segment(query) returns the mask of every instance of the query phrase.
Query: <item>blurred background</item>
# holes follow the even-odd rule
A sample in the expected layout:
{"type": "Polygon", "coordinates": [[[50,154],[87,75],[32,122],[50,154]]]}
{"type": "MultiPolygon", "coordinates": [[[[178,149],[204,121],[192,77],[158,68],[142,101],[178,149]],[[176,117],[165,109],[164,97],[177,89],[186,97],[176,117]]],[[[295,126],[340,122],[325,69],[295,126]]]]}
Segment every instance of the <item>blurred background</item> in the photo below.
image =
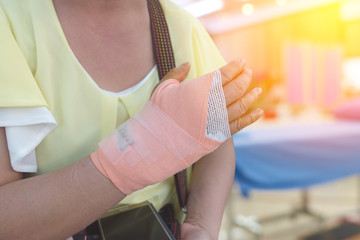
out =
{"type": "Polygon", "coordinates": [[[245,58],[248,66],[253,69],[253,84],[262,86],[265,93],[260,105],[272,115],[277,104],[284,102],[299,106],[308,105],[329,108],[334,107],[342,101],[360,94],[360,1],[355,0],[199,0],[176,0],[177,3],[183,6],[200,19],[210,34],[226,60],[229,61],[236,58],[245,58]]]}
{"type": "Polygon", "coordinates": [[[256,106],[265,109],[265,116],[261,120],[234,136],[237,166],[234,186],[223,223],[220,239],[347,239],[360,239],[358,211],[360,206],[360,183],[358,175],[360,171],[360,0],[173,0],[178,4],[184,7],[201,21],[210,34],[222,54],[227,61],[237,58],[244,58],[253,72],[253,86],[262,86],[263,94],[256,106]]]}

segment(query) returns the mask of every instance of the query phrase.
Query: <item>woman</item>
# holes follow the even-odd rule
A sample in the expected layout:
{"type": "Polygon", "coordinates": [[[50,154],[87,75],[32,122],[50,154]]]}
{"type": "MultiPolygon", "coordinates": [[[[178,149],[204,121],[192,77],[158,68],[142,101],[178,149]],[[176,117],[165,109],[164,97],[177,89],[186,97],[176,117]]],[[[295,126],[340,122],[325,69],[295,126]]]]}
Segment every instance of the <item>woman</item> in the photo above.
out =
{"type": "MultiPolygon", "coordinates": [[[[0,5],[0,55],[3,59],[0,64],[0,174],[0,235],[2,239],[66,239],[97,219],[117,203],[133,203],[150,200],[158,209],[170,200],[174,193],[171,178],[144,188],[127,196],[95,166],[90,156],[98,147],[98,143],[125,121],[141,111],[148,101],[154,88],[159,81],[154,60],[148,11],[145,0],[32,0],[28,1],[14,0],[1,0],[0,5]]],[[[181,227],[182,239],[217,239],[226,200],[232,183],[235,160],[232,141],[228,140],[214,151],[197,161],[193,168],[188,199],[188,213],[181,227]]],[[[167,20],[177,63],[190,62],[170,72],[166,77],[181,80],[196,78],[213,71],[224,65],[223,60],[203,28],[194,18],[167,0],[161,2],[167,20]]],[[[260,109],[244,114],[261,92],[256,89],[244,95],[252,74],[241,61],[234,61],[221,69],[222,75],[226,81],[235,80],[239,91],[232,87],[224,88],[225,96],[239,96],[227,102],[227,106],[236,112],[235,117],[230,117],[232,134],[258,119],[263,114],[260,109]]]]}

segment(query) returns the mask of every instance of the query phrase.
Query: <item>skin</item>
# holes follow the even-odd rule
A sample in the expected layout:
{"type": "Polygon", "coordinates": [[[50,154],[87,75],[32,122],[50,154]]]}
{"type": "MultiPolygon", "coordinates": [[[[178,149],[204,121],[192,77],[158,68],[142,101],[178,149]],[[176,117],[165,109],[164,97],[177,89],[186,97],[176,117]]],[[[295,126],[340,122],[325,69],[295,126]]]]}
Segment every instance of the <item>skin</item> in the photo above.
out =
{"type": "MultiPolygon", "coordinates": [[[[194,164],[190,186],[187,206],[188,210],[187,217],[181,227],[181,239],[193,240],[206,239],[218,239],[218,234],[220,229],[222,217],[229,192],[233,182],[235,163],[235,154],[232,140],[230,139],[225,142],[215,151],[207,155],[194,164]]],[[[259,119],[263,113],[262,109],[257,109],[247,112],[248,108],[255,103],[261,93],[261,88],[256,88],[247,92],[251,79],[251,70],[245,67],[245,60],[234,60],[220,69],[227,108],[230,128],[231,133],[234,134],[259,119]]],[[[169,79],[185,79],[190,68],[189,62],[184,64],[168,73],[160,83],[169,79]]]]}
{"type": "MultiPolygon", "coordinates": [[[[0,144],[1,148],[0,155],[0,204],[2,211],[0,218],[0,232],[5,239],[63,239],[78,231],[98,218],[119,201],[126,197],[114,185],[95,168],[88,156],[69,166],[54,172],[26,179],[21,179],[21,174],[14,172],[11,168],[6,142],[6,136],[4,128],[0,128],[0,144]]],[[[233,179],[233,173],[235,161],[232,143],[230,139],[212,153],[202,158],[195,164],[192,178],[188,203],[188,215],[182,226],[182,233],[183,239],[217,239],[224,207],[233,179]],[[222,176],[221,178],[214,178],[213,175],[222,176]]],[[[254,121],[260,116],[255,113],[250,113],[238,119],[241,125],[236,124],[232,125],[241,128],[254,121]]],[[[236,132],[238,128],[232,128],[230,132],[236,132]]],[[[249,98],[246,102],[253,102],[249,98]]]]}
{"type": "MultiPolygon", "coordinates": [[[[88,156],[66,167],[53,172],[26,179],[22,179],[22,175],[11,168],[4,127],[0,129],[0,235],[2,239],[64,239],[77,232],[100,217],[109,209],[123,199],[126,195],[120,191],[104,176],[97,170],[88,156]]],[[[135,84],[146,75],[155,64],[152,53],[151,40],[146,4],[144,0],[110,0],[106,1],[90,0],[55,0],[54,4],[68,42],[78,60],[99,86],[109,91],[120,91],[135,84]],[[126,83],[118,79],[127,79],[126,83]],[[89,34],[95,37],[89,39],[89,34]],[[138,49],[134,49],[134,43],[138,49]],[[120,27],[119,22],[123,22],[120,27]]],[[[201,159],[195,164],[190,184],[187,216],[181,230],[182,239],[217,239],[225,204],[232,184],[235,165],[235,155],[231,139],[221,145],[217,150],[201,159]]],[[[224,89],[229,117],[231,133],[234,134],[258,119],[262,114],[261,110],[247,111],[261,93],[256,89],[246,92],[251,80],[251,71],[245,68],[242,60],[236,60],[221,68],[224,89]]],[[[185,64],[169,73],[164,79],[174,78],[180,81],[185,80],[191,64],[185,64]]]]}

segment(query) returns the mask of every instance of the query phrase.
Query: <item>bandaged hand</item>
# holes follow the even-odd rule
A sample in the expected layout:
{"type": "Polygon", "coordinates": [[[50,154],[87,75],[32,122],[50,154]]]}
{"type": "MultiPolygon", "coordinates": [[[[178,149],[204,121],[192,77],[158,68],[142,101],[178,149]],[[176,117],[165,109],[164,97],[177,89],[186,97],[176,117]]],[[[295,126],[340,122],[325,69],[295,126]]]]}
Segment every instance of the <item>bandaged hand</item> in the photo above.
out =
{"type": "MultiPolygon", "coordinates": [[[[155,90],[149,102],[140,113],[127,121],[101,142],[97,150],[91,154],[91,159],[99,171],[113,182],[123,193],[128,194],[152,184],[159,182],[190,166],[203,156],[213,151],[234,133],[256,120],[256,114],[251,112],[244,114],[251,103],[256,100],[257,91],[244,94],[250,82],[251,73],[245,69],[242,62],[232,62],[221,69],[196,79],[190,80],[182,84],[177,79],[164,80],[155,90]]],[[[169,72],[170,75],[179,69],[169,72]]]]}
{"type": "MultiPolygon", "coordinates": [[[[256,101],[262,92],[262,88],[255,88],[249,91],[247,91],[251,82],[252,76],[252,72],[249,68],[245,68],[245,60],[234,60],[220,69],[222,82],[226,103],[231,134],[235,134],[245,127],[251,124],[260,118],[263,114],[263,110],[258,108],[248,112],[248,110],[256,101]]],[[[160,84],[169,79],[181,79],[181,81],[186,78],[190,68],[190,64],[186,63],[172,70],[161,80],[160,84]]]]}

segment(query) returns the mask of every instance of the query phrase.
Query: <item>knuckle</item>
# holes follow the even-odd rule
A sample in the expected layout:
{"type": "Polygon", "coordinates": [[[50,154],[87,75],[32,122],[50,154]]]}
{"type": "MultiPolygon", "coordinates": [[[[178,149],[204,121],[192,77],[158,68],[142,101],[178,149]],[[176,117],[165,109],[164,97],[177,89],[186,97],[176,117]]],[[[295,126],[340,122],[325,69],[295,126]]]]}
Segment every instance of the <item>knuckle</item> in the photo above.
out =
{"type": "Polygon", "coordinates": [[[251,80],[252,76],[252,70],[249,68],[245,68],[244,71],[244,72],[251,80]]]}
{"type": "Polygon", "coordinates": [[[254,98],[257,98],[260,94],[259,90],[256,88],[254,89],[252,89],[249,95],[254,98]]]}
{"type": "Polygon", "coordinates": [[[186,67],[181,67],[183,68],[177,69],[177,73],[182,75],[186,73],[188,71],[184,68],[186,67]]]}
{"type": "Polygon", "coordinates": [[[243,83],[244,81],[247,85],[248,84],[250,83],[252,79],[251,76],[250,76],[247,74],[242,74],[241,78],[243,83]]]}
{"type": "Polygon", "coordinates": [[[177,68],[173,68],[165,75],[174,74],[179,70],[177,68]]]}
{"type": "Polygon", "coordinates": [[[235,66],[233,67],[242,68],[243,67],[244,61],[241,59],[238,59],[234,60],[230,63],[233,65],[235,66]]]}
{"type": "Polygon", "coordinates": [[[231,75],[228,70],[222,70],[221,73],[221,77],[225,80],[227,81],[231,79],[232,78],[231,75]]]}
{"type": "Polygon", "coordinates": [[[237,108],[238,112],[242,114],[246,112],[245,111],[247,110],[247,105],[243,99],[240,99],[237,103],[237,108]]]}
{"type": "Polygon", "coordinates": [[[244,128],[244,122],[243,118],[238,118],[240,119],[236,120],[236,127],[237,131],[239,131],[244,128]]]}
{"type": "Polygon", "coordinates": [[[249,119],[248,123],[249,121],[248,125],[249,125],[255,122],[259,117],[256,110],[252,111],[249,115],[249,119]]]}
{"type": "Polygon", "coordinates": [[[245,92],[247,88],[247,87],[244,82],[245,81],[235,81],[234,86],[235,84],[234,89],[238,94],[243,95],[245,92]]]}
{"type": "Polygon", "coordinates": [[[260,95],[259,94],[256,90],[252,90],[252,91],[248,93],[246,97],[248,98],[248,102],[252,103],[251,104],[255,103],[257,99],[258,99],[260,95]]]}

